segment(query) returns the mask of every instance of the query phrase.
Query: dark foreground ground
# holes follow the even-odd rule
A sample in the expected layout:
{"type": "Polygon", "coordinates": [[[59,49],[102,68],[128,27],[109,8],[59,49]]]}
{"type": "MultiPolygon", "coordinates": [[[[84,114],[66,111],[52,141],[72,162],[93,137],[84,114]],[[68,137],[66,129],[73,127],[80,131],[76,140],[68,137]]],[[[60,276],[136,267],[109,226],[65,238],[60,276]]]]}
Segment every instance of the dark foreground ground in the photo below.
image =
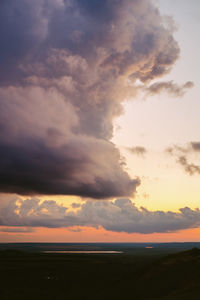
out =
{"type": "Polygon", "coordinates": [[[25,299],[29,300],[46,299],[65,300],[88,299],[98,300],[101,299],[131,299],[142,300],[161,299],[165,300],[192,299],[196,300],[200,299],[200,250],[197,248],[191,248],[192,244],[167,244],[153,245],[154,248],[145,248],[145,245],[132,246],[129,244],[105,244],[94,245],[82,244],[55,245],[47,244],[18,244],[13,245],[0,245],[0,299],[4,300],[25,299]],[[125,251],[121,254],[48,254],[42,253],[43,250],[59,250],[108,250],[125,251]]]}

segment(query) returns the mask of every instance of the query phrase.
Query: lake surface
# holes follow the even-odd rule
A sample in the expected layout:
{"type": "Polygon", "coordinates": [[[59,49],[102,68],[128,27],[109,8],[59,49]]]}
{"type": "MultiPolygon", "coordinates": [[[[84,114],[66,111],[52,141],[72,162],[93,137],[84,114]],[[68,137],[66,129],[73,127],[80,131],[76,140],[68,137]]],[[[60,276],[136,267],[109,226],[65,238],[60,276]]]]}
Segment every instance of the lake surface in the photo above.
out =
{"type": "Polygon", "coordinates": [[[74,251],[68,250],[70,251],[43,251],[43,253],[53,253],[68,254],[74,253],[77,254],[116,254],[123,253],[123,251],[88,251],[90,250],[86,251],[74,251]]]}

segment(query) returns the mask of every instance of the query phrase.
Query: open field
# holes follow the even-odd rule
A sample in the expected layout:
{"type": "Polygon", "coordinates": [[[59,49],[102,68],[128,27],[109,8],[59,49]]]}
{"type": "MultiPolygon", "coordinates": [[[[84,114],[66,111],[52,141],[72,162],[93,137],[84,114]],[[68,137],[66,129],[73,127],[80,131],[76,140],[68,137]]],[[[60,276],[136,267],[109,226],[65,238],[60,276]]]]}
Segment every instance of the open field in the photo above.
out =
{"type": "Polygon", "coordinates": [[[6,245],[9,250],[5,250],[5,245],[1,244],[0,261],[1,271],[0,275],[1,287],[0,293],[3,300],[18,299],[96,299],[143,299],[147,300],[154,299],[199,299],[200,285],[200,251],[196,248],[189,250],[178,252],[181,250],[187,249],[192,245],[186,244],[165,244],[160,244],[149,246],[130,244],[24,244],[6,245]],[[81,250],[85,249],[94,250],[123,251],[123,253],[93,254],[75,254],[41,253],[50,249],[81,250]],[[146,247],[156,247],[154,248],[144,248],[146,247]]]}

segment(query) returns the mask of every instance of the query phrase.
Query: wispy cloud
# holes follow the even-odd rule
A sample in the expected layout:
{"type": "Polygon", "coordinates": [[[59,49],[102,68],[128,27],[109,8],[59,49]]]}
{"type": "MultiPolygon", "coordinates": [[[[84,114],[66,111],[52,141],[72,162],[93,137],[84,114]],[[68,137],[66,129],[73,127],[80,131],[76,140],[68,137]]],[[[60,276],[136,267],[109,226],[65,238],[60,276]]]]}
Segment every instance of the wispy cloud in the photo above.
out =
{"type": "Polygon", "coordinates": [[[136,146],[132,147],[127,147],[127,149],[130,153],[135,155],[144,157],[147,152],[147,149],[145,147],[141,146],[136,146]]]}
{"type": "Polygon", "coordinates": [[[200,174],[200,164],[199,166],[192,163],[189,163],[186,157],[182,156],[180,156],[179,158],[178,156],[177,162],[184,167],[184,169],[189,175],[200,174]]]}
{"type": "Polygon", "coordinates": [[[181,97],[185,94],[187,90],[192,88],[194,85],[194,83],[190,81],[187,82],[182,85],[178,85],[178,84],[172,81],[166,81],[168,82],[161,81],[163,82],[158,82],[154,83],[149,86],[143,88],[143,91],[148,95],[161,94],[159,93],[165,92],[174,97],[181,97]]]}
{"type": "MultiPolygon", "coordinates": [[[[190,162],[188,156],[190,156],[193,154],[200,154],[200,142],[196,142],[191,142],[189,143],[185,146],[175,145],[165,150],[171,155],[175,157],[177,162],[184,168],[185,172],[192,176],[192,175],[199,174],[200,174],[200,162],[199,164],[190,162]]],[[[197,160],[196,158],[195,161],[200,161],[200,156],[197,160]]]]}
{"type": "Polygon", "coordinates": [[[29,227],[3,227],[5,226],[1,227],[0,225],[0,232],[15,233],[22,233],[23,235],[23,233],[27,234],[25,233],[30,233],[35,231],[35,228],[29,227]]]}

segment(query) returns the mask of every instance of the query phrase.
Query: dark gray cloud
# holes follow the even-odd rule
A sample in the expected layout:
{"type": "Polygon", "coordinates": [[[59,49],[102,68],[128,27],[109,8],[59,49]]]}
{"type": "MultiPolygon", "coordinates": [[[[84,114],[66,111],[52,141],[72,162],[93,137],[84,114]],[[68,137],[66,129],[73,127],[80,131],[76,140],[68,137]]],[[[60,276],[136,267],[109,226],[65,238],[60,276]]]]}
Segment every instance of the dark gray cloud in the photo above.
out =
{"type": "Polygon", "coordinates": [[[147,152],[146,148],[141,146],[137,146],[133,147],[128,147],[127,149],[130,153],[140,156],[144,157],[144,156],[147,152]]]}
{"type": "Polygon", "coordinates": [[[125,98],[132,96],[136,93],[135,81],[139,79],[144,83],[168,73],[179,56],[179,47],[173,37],[171,26],[167,27],[153,1],[145,0],[101,0],[89,1],[67,0],[23,0],[19,1],[4,0],[0,1],[0,62],[1,66],[0,79],[0,188],[1,192],[14,192],[22,194],[70,194],[98,198],[102,198],[134,195],[137,187],[140,183],[139,179],[131,179],[124,169],[120,153],[110,141],[113,133],[113,120],[123,112],[122,103],[125,98]]]}
{"type": "Polygon", "coordinates": [[[132,194],[140,183],[139,179],[131,180],[128,175],[121,167],[119,163],[120,159],[118,150],[110,143],[99,140],[95,141],[88,139],[88,145],[86,139],[80,140],[69,140],[69,143],[57,149],[56,147],[48,147],[40,140],[31,141],[33,140],[26,139],[27,144],[15,145],[15,147],[7,145],[0,148],[0,157],[5,158],[1,160],[0,179],[0,188],[5,192],[16,192],[20,194],[73,194],[87,197],[102,198],[111,197],[116,194],[121,195],[128,194],[132,194]],[[109,161],[104,160],[104,154],[109,161]]]}
{"type": "Polygon", "coordinates": [[[166,82],[158,82],[154,83],[147,87],[144,87],[144,92],[148,95],[160,94],[162,91],[167,92],[170,96],[177,97],[182,97],[188,89],[193,87],[194,85],[194,83],[190,81],[189,81],[182,85],[178,85],[178,84],[172,81],[168,81],[166,82]]]}
{"type": "Polygon", "coordinates": [[[181,208],[178,212],[166,211],[150,211],[144,208],[138,208],[128,199],[118,199],[113,202],[103,200],[101,201],[87,201],[82,204],[75,211],[58,204],[54,201],[45,201],[41,202],[39,199],[33,198],[22,201],[21,199],[11,201],[0,208],[0,225],[9,227],[10,226],[19,228],[20,226],[31,227],[48,227],[52,228],[67,227],[73,229],[74,226],[78,226],[78,231],[81,230],[80,226],[88,226],[97,228],[101,226],[107,230],[116,232],[139,233],[147,234],[157,232],[170,232],[190,228],[195,228],[200,226],[200,213],[199,209],[193,210],[187,207],[181,208]]]}

